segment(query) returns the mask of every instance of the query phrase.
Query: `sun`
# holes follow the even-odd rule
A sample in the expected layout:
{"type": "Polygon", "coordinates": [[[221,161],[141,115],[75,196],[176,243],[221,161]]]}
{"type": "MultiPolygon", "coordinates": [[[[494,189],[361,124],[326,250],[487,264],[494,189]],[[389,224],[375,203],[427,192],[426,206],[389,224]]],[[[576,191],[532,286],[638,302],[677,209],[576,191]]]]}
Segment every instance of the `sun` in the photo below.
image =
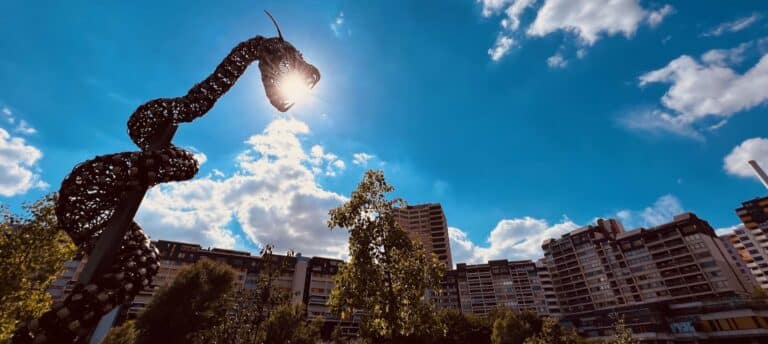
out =
{"type": "Polygon", "coordinates": [[[307,101],[310,97],[311,91],[311,86],[300,72],[292,71],[285,74],[279,81],[279,87],[282,98],[291,104],[295,104],[307,101]]]}

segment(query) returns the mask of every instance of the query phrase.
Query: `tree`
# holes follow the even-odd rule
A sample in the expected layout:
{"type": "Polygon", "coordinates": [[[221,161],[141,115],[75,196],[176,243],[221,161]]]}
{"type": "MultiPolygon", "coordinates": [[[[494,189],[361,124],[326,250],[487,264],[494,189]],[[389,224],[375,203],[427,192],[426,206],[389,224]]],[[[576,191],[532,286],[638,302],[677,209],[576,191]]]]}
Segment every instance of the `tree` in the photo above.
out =
{"type": "Polygon", "coordinates": [[[384,195],[395,189],[386,182],[382,171],[368,171],[348,202],[330,211],[328,225],[330,229],[343,228],[349,230],[349,262],[343,265],[334,279],[335,285],[329,300],[331,311],[345,319],[349,318],[356,309],[364,312],[361,321],[361,335],[364,339],[385,342],[401,340],[423,329],[432,322],[433,308],[425,299],[427,289],[435,290],[438,286],[444,267],[436,258],[419,244],[410,240],[395,219],[395,208],[405,204],[401,199],[387,200],[384,195]]]}
{"type": "Polygon", "coordinates": [[[755,299],[759,300],[763,300],[768,299],[768,295],[764,289],[760,287],[755,287],[752,293],[752,297],[755,299]]]}
{"type": "Polygon", "coordinates": [[[100,344],[132,344],[136,343],[137,337],[137,332],[135,326],[135,321],[131,320],[124,323],[121,326],[115,327],[110,330],[100,344]]]}
{"type": "Polygon", "coordinates": [[[305,319],[306,311],[304,305],[299,305],[283,304],[275,309],[267,320],[263,322],[260,326],[257,343],[270,344],[282,344],[286,343],[297,344],[313,344],[318,340],[321,323],[322,320],[314,320],[308,323],[305,319]]]}
{"type": "MultiPolygon", "coordinates": [[[[285,257],[275,256],[272,251],[273,246],[268,244],[261,250],[260,271],[254,289],[239,290],[231,294],[232,306],[228,310],[225,319],[215,326],[197,333],[194,339],[194,343],[219,343],[236,344],[257,342],[260,337],[265,337],[261,333],[263,323],[271,318],[272,313],[290,301],[291,295],[276,286],[276,282],[280,276],[292,264],[293,252],[289,251],[285,257]]],[[[286,310],[281,310],[281,315],[285,314],[286,310]]]]}
{"type": "Polygon", "coordinates": [[[491,330],[488,323],[488,319],[480,318],[473,315],[465,315],[457,310],[447,309],[439,311],[437,315],[438,320],[444,332],[435,342],[439,343],[454,344],[472,343],[481,344],[491,344],[491,330]]]}
{"type": "Polygon", "coordinates": [[[51,194],[29,205],[24,205],[27,215],[13,215],[5,205],[0,205],[0,342],[7,340],[13,332],[17,321],[27,321],[39,316],[51,306],[51,296],[47,291],[66,261],[72,259],[77,250],[67,235],[58,226],[55,214],[56,196],[51,194]]]}
{"type": "Polygon", "coordinates": [[[608,344],[639,344],[640,341],[632,338],[632,333],[631,329],[627,326],[623,316],[614,312],[611,316],[614,323],[614,334],[612,338],[608,341],[608,344]]]}
{"type": "Polygon", "coordinates": [[[140,314],[136,321],[136,326],[138,333],[137,344],[152,343],[160,343],[169,344],[190,342],[197,332],[214,327],[222,321],[226,312],[229,308],[229,293],[234,289],[235,271],[227,265],[204,259],[182,270],[174,280],[171,285],[158,291],[145,311],[140,314]]]}
{"type": "Polygon", "coordinates": [[[544,319],[540,333],[530,337],[523,342],[526,344],[580,344],[586,342],[571,329],[563,329],[555,318],[548,317],[544,319]]]}
{"type": "Polygon", "coordinates": [[[542,320],[534,313],[529,311],[521,312],[517,312],[507,309],[499,309],[492,314],[490,318],[494,319],[492,329],[491,342],[494,344],[522,344],[528,338],[540,332],[542,327],[542,320]]]}

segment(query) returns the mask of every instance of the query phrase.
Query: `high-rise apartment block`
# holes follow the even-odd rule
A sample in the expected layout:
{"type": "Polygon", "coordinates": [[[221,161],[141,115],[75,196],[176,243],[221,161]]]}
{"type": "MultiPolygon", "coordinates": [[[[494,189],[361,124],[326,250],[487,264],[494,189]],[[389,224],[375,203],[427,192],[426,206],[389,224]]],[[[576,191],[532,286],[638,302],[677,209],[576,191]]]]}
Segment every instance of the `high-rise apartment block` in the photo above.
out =
{"type": "Polygon", "coordinates": [[[707,222],[690,213],[674,216],[674,221],[649,229],[641,228],[626,232],[616,220],[598,220],[597,225],[584,227],[568,233],[557,239],[546,240],[542,246],[545,253],[545,262],[551,275],[564,322],[573,324],[583,334],[589,337],[597,337],[605,335],[611,331],[610,314],[615,312],[624,313],[636,334],[650,336],[660,331],[669,333],[669,329],[659,328],[664,312],[658,311],[661,306],[748,295],[750,285],[735,268],[724,245],[707,222]]]}
{"type": "Polygon", "coordinates": [[[722,239],[737,253],[733,255],[741,264],[745,265],[756,281],[761,288],[768,290],[768,197],[763,197],[744,202],[736,211],[738,216],[742,222],[744,226],[735,229],[733,233],[724,235],[722,239]]]}
{"type": "Polygon", "coordinates": [[[440,204],[435,203],[431,204],[411,205],[396,210],[396,214],[398,222],[402,228],[406,231],[411,239],[421,242],[427,250],[435,254],[441,262],[443,262],[448,270],[453,267],[446,217],[440,204]]]}
{"type": "Polygon", "coordinates": [[[498,308],[508,308],[520,311],[532,311],[542,315],[549,314],[549,309],[545,294],[539,274],[540,270],[535,263],[529,260],[518,261],[494,260],[487,263],[470,265],[462,263],[458,264],[456,269],[446,272],[437,300],[438,307],[456,309],[465,314],[486,315],[498,308]]]}

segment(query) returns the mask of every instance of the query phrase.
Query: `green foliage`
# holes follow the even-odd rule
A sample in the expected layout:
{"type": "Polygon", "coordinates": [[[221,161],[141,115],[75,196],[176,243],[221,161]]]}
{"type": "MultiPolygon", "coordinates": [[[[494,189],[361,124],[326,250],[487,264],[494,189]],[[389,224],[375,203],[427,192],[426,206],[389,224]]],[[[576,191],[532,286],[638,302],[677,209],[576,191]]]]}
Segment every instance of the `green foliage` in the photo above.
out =
{"type": "Polygon", "coordinates": [[[48,195],[30,205],[25,205],[26,216],[12,214],[5,206],[0,205],[0,342],[7,340],[15,328],[17,321],[27,321],[40,315],[50,307],[51,298],[47,291],[65,262],[73,258],[76,248],[66,234],[58,228],[55,212],[55,195],[48,195]]]}
{"type": "Polygon", "coordinates": [[[611,315],[614,323],[614,334],[612,338],[606,344],[639,344],[640,341],[632,338],[632,332],[630,328],[626,324],[623,316],[615,313],[611,315]]]}
{"type": "Polygon", "coordinates": [[[361,336],[365,339],[388,343],[432,327],[434,308],[425,301],[425,290],[437,288],[444,268],[434,256],[417,243],[411,241],[395,220],[395,208],[405,204],[401,199],[387,200],[384,195],[395,189],[386,183],[382,171],[368,171],[348,202],[330,211],[329,228],[345,228],[350,232],[349,245],[350,259],[335,277],[335,285],[329,301],[332,312],[346,319],[356,310],[362,310],[361,336]]]}
{"type": "Polygon", "coordinates": [[[561,327],[556,319],[548,317],[544,319],[541,329],[539,333],[526,339],[523,343],[528,344],[580,344],[586,342],[571,329],[565,329],[561,327]]]}
{"type": "Polygon", "coordinates": [[[456,310],[442,310],[437,314],[437,318],[444,332],[434,341],[438,343],[455,344],[471,343],[482,344],[490,344],[491,340],[490,336],[491,332],[489,325],[489,319],[481,318],[471,315],[465,315],[456,310]]]}
{"type": "Polygon", "coordinates": [[[107,334],[101,343],[102,344],[132,344],[136,343],[137,337],[137,332],[135,326],[135,321],[131,320],[124,323],[120,326],[112,328],[107,334]]]}
{"type": "Polygon", "coordinates": [[[320,322],[314,321],[308,323],[304,320],[306,312],[302,305],[296,305],[284,304],[276,308],[271,314],[269,318],[260,325],[257,343],[270,344],[282,344],[286,343],[299,344],[311,344],[316,342],[319,335],[320,322]]]}
{"type": "Polygon", "coordinates": [[[202,259],[193,265],[182,270],[175,279],[171,285],[158,291],[145,311],[140,314],[136,321],[136,327],[139,332],[137,344],[152,343],[158,343],[169,344],[190,342],[195,336],[198,331],[209,329],[219,324],[224,318],[226,311],[230,308],[228,296],[233,289],[236,274],[234,270],[227,265],[206,259],[202,259]]]}
{"type": "Polygon", "coordinates": [[[491,342],[494,344],[522,344],[528,338],[540,332],[542,327],[542,321],[534,312],[517,312],[507,309],[499,309],[490,317],[494,319],[492,329],[491,342]]]}
{"type": "MultiPolygon", "coordinates": [[[[288,267],[290,260],[272,254],[272,245],[266,245],[261,252],[261,270],[253,290],[238,290],[231,295],[231,308],[227,310],[227,315],[222,322],[208,329],[198,332],[193,341],[197,343],[218,343],[235,344],[260,342],[266,339],[263,333],[263,323],[271,319],[273,312],[280,311],[282,321],[288,319],[284,316],[288,311],[282,307],[287,306],[291,296],[275,286],[275,282],[288,267]]],[[[288,252],[287,257],[292,257],[294,252],[288,252]]],[[[298,323],[291,326],[301,329],[298,323]]],[[[300,323],[304,322],[303,313],[300,323]]]]}

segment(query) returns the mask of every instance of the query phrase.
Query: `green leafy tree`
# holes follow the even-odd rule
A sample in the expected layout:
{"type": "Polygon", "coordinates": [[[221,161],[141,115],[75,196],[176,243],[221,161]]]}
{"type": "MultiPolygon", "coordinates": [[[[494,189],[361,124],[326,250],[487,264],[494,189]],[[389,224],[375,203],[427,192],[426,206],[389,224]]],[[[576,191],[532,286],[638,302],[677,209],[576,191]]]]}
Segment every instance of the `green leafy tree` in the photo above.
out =
{"type": "Polygon", "coordinates": [[[158,291],[145,311],[140,314],[136,321],[136,326],[138,333],[137,344],[152,343],[174,344],[179,343],[188,343],[196,336],[197,332],[211,328],[219,324],[230,307],[228,296],[233,289],[236,273],[232,268],[225,264],[219,263],[206,259],[202,259],[193,265],[183,269],[169,286],[158,291]]]}
{"type": "Polygon", "coordinates": [[[66,233],[59,229],[55,214],[55,195],[48,195],[24,208],[28,214],[22,215],[12,214],[6,206],[0,204],[0,342],[7,340],[15,328],[17,321],[27,321],[40,315],[51,306],[51,297],[47,290],[66,261],[74,257],[76,249],[66,233]]]}
{"type": "Polygon", "coordinates": [[[280,308],[289,303],[291,295],[276,286],[276,282],[280,276],[291,264],[293,253],[289,251],[286,257],[275,256],[272,251],[273,245],[265,245],[261,252],[261,268],[253,290],[238,290],[231,295],[232,305],[223,321],[217,325],[203,331],[198,332],[194,339],[194,343],[220,343],[235,344],[261,342],[264,338],[262,324],[271,318],[274,311],[280,309],[283,316],[287,310],[280,308]]]}
{"type": "Polygon", "coordinates": [[[315,320],[308,323],[305,319],[306,311],[304,305],[299,305],[283,304],[278,307],[270,314],[269,318],[260,325],[257,343],[270,344],[282,344],[286,343],[297,344],[312,344],[318,342],[321,323],[321,320],[315,320]]]}
{"type": "Polygon", "coordinates": [[[534,313],[529,311],[523,312],[517,312],[507,309],[500,309],[492,313],[491,318],[494,319],[492,329],[491,342],[494,344],[522,344],[528,338],[540,332],[542,327],[542,320],[534,313]]]}
{"type": "Polygon", "coordinates": [[[438,321],[441,325],[444,332],[435,342],[449,344],[461,344],[465,343],[486,344],[491,344],[491,331],[488,319],[480,318],[473,315],[465,315],[457,310],[440,310],[437,316],[438,321]]]}
{"type": "Polygon", "coordinates": [[[526,344],[581,344],[586,342],[571,329],[565,329],[560,326],[555,318],[548,317],[544,319],[541,329],[539,333],[527,338],[524,342],[526,344]]]}
{"type": "Polygon", "coordinates": [[[764,300],[768,299],[768,295],[763,288],[759,287],[757,287],[753,290],[752,295],[753,299],[764,300]]]}
{"type": "Polygon", "coordinates": [[[613,320],[614,326],[614,333],[611,339],[606,343],[611,344],[640,344],[640,341],[632,338],[632,333],[631,329],[627,326],[623,315],[615,313],[610,315],[613,320]]]}
{"type": "Polygon", "coordinates": [[[332,312],[347,320],[356,309],[363,312],[361,323],[361,338],[378,342],[397,342],[432,325],[433,306],[425,301],[426,289],[436,290],[445,267],[419,244],[410,240],[395,219],[395,208],[404,206],[405,202],[399,199],[389,200],[384,196],[395,189],[386,182],[382,171],[368,171],[348,201],[339,207],[331,210],[328,225],[331,229],[342,228],[349,230],[349,262],[343,265],[334,279],[335,283],[329,302],[332,312]]]}
{"type": "Polygon", "coordinates": [[[135,321],[131,320],[124,323],[121,326],[115,327],[110,330],[100,344],[132,344],[136,343],[137,337],[137,333],[135,325],[135,321]]]}

